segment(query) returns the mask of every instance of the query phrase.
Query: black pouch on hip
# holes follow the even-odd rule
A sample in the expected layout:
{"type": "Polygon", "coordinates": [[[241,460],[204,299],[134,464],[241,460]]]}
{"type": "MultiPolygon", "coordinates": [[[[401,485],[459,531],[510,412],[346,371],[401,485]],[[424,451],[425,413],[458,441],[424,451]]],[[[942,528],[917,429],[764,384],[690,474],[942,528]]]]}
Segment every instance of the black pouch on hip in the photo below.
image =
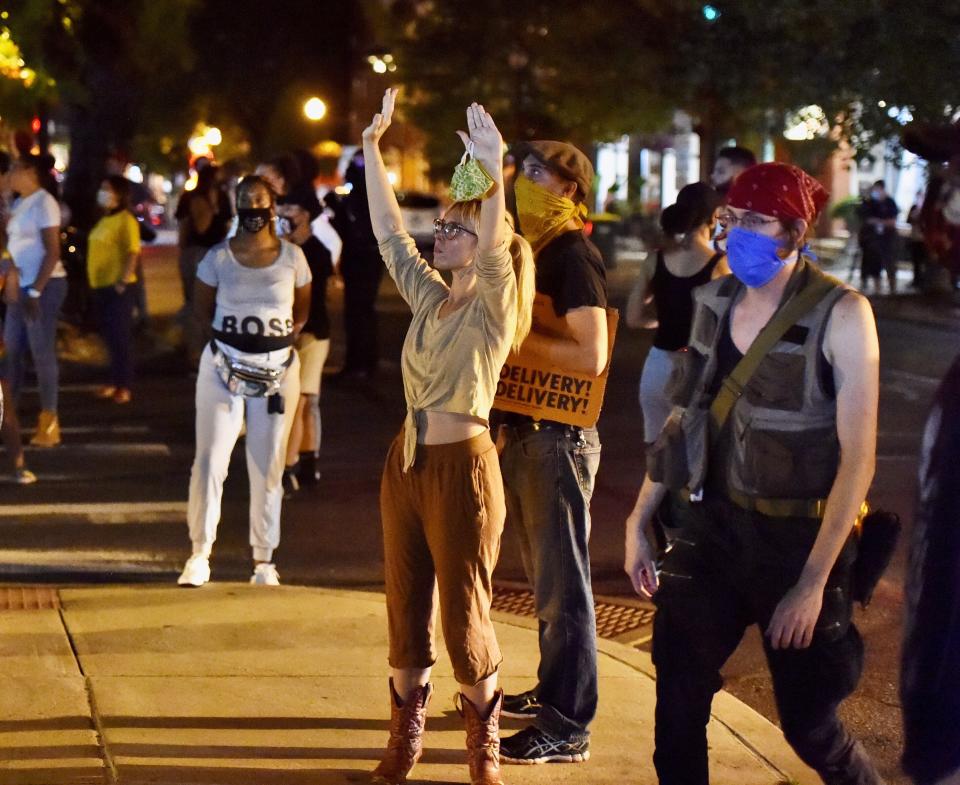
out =
{"type": "Polygon", "coordinates": [[[281,415],[285,413],[285,406],[284,397],[280,394],[274,394],[267,397],[267,410],[268,414],[276,414],[281,415]]]}

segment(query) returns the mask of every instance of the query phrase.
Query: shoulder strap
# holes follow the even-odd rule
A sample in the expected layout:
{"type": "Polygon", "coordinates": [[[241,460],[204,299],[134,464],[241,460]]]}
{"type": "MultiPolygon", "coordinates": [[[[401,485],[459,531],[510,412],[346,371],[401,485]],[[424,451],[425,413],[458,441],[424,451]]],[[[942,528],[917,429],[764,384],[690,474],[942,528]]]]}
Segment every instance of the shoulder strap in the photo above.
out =
{"type": "Polygon", "coordinates": [[[763,359],[784,334],[801,318],[817,305],[837,285],[833,279],[811,266],[811,279],[774,316],[760,332],[747,352],[723,382],[710,408],[711,417],[718,430],[723,427],[733,407],[741,396],[745,387],[763,359]]]}

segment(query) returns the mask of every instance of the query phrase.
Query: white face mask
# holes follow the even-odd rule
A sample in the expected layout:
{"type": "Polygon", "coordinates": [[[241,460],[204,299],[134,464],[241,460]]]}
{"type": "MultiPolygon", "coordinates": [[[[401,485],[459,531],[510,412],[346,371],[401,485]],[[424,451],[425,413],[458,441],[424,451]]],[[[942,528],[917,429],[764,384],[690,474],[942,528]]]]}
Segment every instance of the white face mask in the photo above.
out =
{"type": "Polygon", "coordinates": [[[108,190],[104,189],[100,189],[97,194],[97,201],[98,205],[104,208],[111,208],[114,204],[114,195],[108,190]]]}

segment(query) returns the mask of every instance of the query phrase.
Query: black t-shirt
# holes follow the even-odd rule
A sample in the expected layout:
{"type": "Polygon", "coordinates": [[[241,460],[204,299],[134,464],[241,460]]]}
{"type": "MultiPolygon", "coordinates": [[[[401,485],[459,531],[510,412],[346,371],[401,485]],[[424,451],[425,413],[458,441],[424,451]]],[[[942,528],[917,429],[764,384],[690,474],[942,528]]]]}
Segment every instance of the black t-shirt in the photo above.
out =
{"type": "MultiPolygon", "coordinates": [[[[607,308],[607,290],[605,270],[600,252],[584,235],[582,231],[570,231],[559,236],[542,249],[536,259],[536,292],[551,296],[557,317],[563,317],[570,310],[585,306],[607,308]]],[[[494,408],[491,420],[492,424],[517,424],[532,421],[529,416],[515,413],[501,412],[494,408]]]]}
{"type": "Polygon", "coordinates": [[[896,228],[891,226],[866,224],[867,219],[889,220],[898,218],[899,209],[894,200],[888,196],[880,200],[869,198],[864,199],[859,210],[860,216],[864,223],[860,230],[861,241],[879,236],[890,237],[895,237],[897,232],[896,228]]]}
{"type": "Polygon", "coordinates": [[[536,291],[552,298],[556,315],[562,318],[570,310],[585,306],[607,308],[607,288],[605,270],[600,252],[584,235],[582,231],[571,231],[560,235],[541,250],[536,260],[536,291]]]}
{"type": "Polygon", "coordinates": [[[333,272],[331,252],[322,244],[316,236],[312,235],[300,247],[304,254],[313,277],[311,289],[311,304],[309,317],[302,331],[312,333],[318,339],[330,338],[330,326],[325,301],[327,281],[333,272]]]}

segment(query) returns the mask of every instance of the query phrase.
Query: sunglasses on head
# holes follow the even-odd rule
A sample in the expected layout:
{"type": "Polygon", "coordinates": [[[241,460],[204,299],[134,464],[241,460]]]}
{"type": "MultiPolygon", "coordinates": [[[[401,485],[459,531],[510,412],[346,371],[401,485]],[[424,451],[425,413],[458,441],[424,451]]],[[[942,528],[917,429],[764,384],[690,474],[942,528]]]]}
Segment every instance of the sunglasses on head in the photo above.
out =
{"type": "Polygon", "coordinates": [[[453,240],[462,232],[477,237],[477,234],[458,223],[452,222],[447,222],[440,218],[434,219],[434,235],[440,235],[447,240],[453,240]]]}

